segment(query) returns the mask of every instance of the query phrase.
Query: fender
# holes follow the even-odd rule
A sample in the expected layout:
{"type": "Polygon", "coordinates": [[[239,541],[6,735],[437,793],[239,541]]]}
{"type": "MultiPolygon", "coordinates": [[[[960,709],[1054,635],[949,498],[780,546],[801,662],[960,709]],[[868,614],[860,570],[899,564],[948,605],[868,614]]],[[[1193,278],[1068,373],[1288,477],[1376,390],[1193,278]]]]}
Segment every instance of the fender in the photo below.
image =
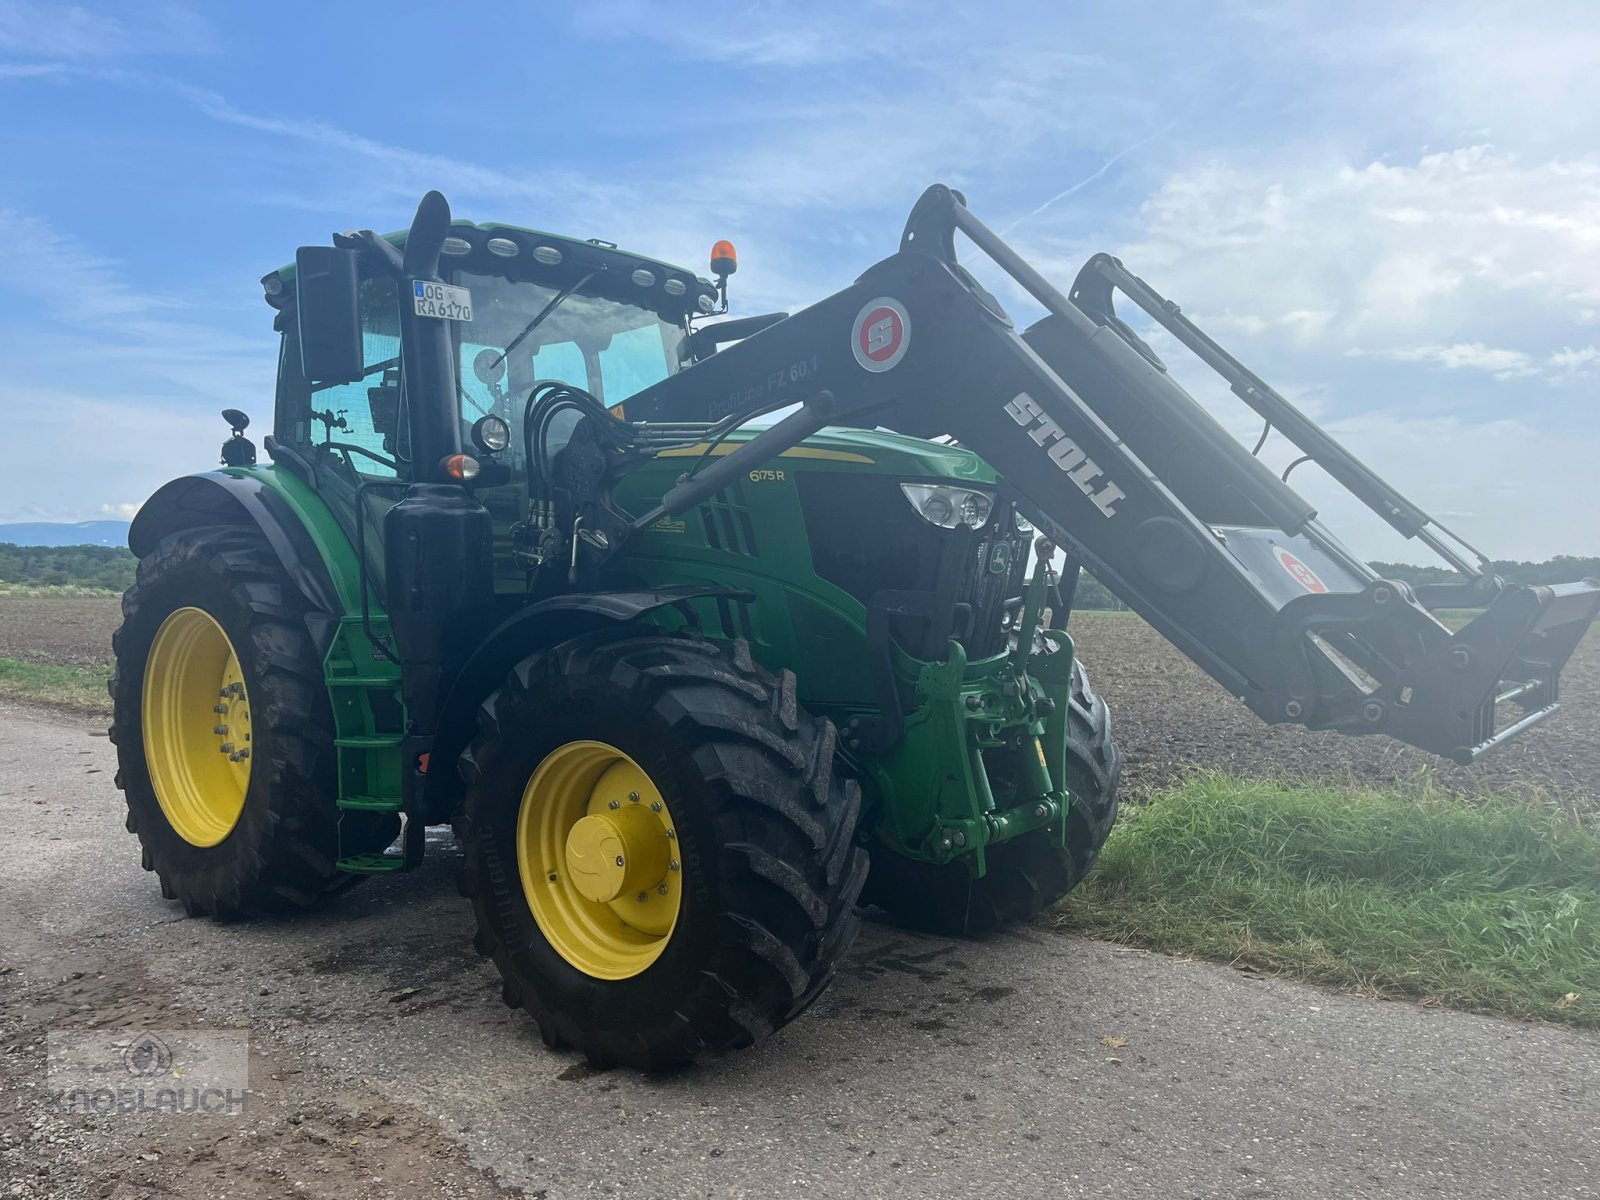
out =
{"type": "Polygon", "coordinates": [[[209,525],[243,525],[258,529],[286,572],[314,608],[337,617],[348,611],[321,549],[306,522],[281,492],[260,478],[260,473],[272,468],[252,468],[241,472],[217,471],[185,475],[163,485],[143,505],[129,528],[129,547],[139,559],[149,555],[163,538],[183,530],[209,525]]]}
{"type": "Polygon", "coordinates": [[[442,704],[430,754],[430,764],[439,764],[428,772],[423,801],[428,823],[446,822],[464,789],[454,764],[474,735],[478,706],[499,687],[510,671],[535,653],[592,629],[634,621],[662,608],[680,605],[691,599],[714,597],[749,604],[757,598],[751,592],[719,586],[682,585],[632,591],[582,592],[555,596],[521,608],[485,637],[455,677],[442,704]]]}

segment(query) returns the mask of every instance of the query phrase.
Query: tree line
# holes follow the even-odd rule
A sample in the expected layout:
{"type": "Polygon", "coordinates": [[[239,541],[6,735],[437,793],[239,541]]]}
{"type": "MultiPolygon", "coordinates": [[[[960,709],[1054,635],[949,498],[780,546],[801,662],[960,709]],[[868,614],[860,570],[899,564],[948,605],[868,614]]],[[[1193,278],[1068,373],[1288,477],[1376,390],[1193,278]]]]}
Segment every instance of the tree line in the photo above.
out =
{"type": "Polygon", "coordinates": [[[73,586],[123,591],[133,582],[137,560],[126,547],[94,545],[59,547],[39,547],[0,543],[0,584],[17,584],[35,586],[73,586]]]}

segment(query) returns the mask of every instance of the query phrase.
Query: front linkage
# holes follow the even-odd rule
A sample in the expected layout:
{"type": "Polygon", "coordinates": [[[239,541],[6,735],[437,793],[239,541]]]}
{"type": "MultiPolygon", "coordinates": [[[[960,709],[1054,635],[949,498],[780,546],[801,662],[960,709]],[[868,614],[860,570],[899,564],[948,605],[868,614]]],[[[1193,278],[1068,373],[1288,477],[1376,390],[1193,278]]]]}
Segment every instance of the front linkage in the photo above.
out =
{"type": "MultiPolygon", "coordinates": [[[[864,760],[880,794],[894,798],[881,811],[878,835],[907,855],[940,865],[963,858],[977,877],[986,874],[986,849],[1037,830],[1048,830],[1055,846],[1066,847],[1069,794],[1066,780],[1067,722],[1073,679],[1074,647],[1065,630],[1042,628],[1052,580],[1049,543],[1041,539],[1039,563],[1015,620],[1008,652],[971,662],[961,643],[951,640],[944,661],[918,661],[892,645],[893,668],[904,692],[914,698],[911,714],[898,721],[899,737],[864,760]]],[[[858,717],[845,722],[846,752],[859,751],[872,721],[858,717]]]]}

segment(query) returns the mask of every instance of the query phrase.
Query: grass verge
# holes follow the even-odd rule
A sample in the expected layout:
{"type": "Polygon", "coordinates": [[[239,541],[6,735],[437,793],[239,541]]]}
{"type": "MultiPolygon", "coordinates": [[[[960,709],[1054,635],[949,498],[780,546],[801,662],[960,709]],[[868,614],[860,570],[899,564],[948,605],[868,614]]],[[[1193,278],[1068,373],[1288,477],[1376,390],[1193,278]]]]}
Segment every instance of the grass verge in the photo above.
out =
{"type": "Polygon", "coordinates": [[[1085,884],[1053,912],[1058,928],[1095,937],[1250,966],[1283,975],[1383,995],[1406,996],[1475,1011],[1600,1026],[1600,838],[1560,812],[1500,799],[1469,805],[1434,794],[1409,795],[1275,784],[1208,774],[1125,814],[1085,884]]]}
{"type": "Polygon", "coordinates": [[[107,684],[109,670],[40,664],[0,656],[0,696],[37,700],[87,711],[106,711],[109,707],[107,684]]]}

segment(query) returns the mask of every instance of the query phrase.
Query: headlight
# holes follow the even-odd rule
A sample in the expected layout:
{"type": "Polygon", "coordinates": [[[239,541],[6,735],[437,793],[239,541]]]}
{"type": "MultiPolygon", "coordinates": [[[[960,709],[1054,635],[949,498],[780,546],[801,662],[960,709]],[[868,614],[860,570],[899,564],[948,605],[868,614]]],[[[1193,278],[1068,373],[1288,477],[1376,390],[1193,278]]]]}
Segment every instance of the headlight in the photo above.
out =
{"type": "Polygon", "coordinates": [[[939,485],[905,483],[900,486],[905,497],[924,519],[939,527],[953,529],[963,525],[976,530],[987,523],[993,507],[993,496],[989,493],[972,489],[939,485]]]}
{"type": "Polygon", "coordinates": [[[510,443],[511,431],[506,421],[496,415],[487,415],[480,418],[474,423],[471,433],[472,439],[480,449],[493,453],[505,450],[510,443]]]}
{"type": "Polygon", "coordinates": [[[1014,529],[1020,534],[1027,535],[1031,535],[1035,530],[1034,524],[1030,521],[1019,512],[1014,512],[1013,517],[1014,529]]]}

